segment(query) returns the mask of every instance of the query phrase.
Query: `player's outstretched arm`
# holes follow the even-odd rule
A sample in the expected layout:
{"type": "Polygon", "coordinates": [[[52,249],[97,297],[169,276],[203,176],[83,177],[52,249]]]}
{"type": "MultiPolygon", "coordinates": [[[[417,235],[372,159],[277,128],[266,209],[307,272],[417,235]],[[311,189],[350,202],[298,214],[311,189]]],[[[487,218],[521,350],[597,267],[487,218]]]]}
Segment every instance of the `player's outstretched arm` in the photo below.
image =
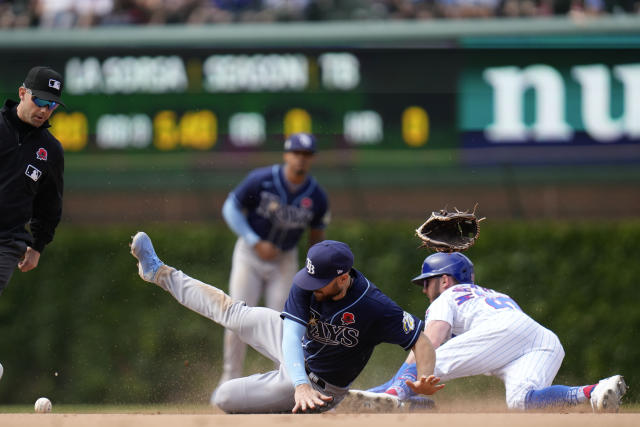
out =
{"type": "Polygon", "coordinates": [[[420,394],[431,395],[444,387],[444,384],[439,384],[440,378],[434,376],[433,373],[435,368],[436,356],[435,350],[431,342],[424,333],[421,333],[416,343],[412,349],[416,360],[417,368],[417,381],[412,381],[408,380],[406,383],[413,391],[420,394]]]}
{"type": "Polygon", "coordinates": [[[292,411],[293,413],[297,413],[299,411],[305,412],[309,410],[314,410],[319,407],[325,406],[326,402],[330,402],[333,398],[333,397],[325,395],[312,388],[310,384],[300,384],[295,389],[295,393],[294,397],[295,401],[295,405],[292,411]]]}

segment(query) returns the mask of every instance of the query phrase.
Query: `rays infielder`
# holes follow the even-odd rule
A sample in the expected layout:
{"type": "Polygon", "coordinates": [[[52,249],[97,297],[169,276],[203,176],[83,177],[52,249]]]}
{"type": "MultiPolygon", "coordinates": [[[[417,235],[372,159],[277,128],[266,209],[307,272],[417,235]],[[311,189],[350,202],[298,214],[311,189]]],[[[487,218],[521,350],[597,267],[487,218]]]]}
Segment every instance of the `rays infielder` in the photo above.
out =
{"type": "MultiPolygon", "coordinates": [[[[513,299],[506,294],[475,285],[473,263],[462,253],[436,253],[427,257],[423,262],[421,274],[411,281],[420,287],[431,303],[426,312],[425,331],[436,349],[436,363],[434,374],[444,381],[462,377],[485,374],[496,376],[505,383],[507,407],[518,409],[532,409],[553,406],[574,405],[589,401],[594,411],[617,411],[620,400],[627,388],[622,376],[616,375],[602,380],[597,384],[575,387],[551,384],[562,363],[564,352],[557,336],[524,313],[513,299]]],[[[384,392],[404,399],[413,393],[404,382],[415,377],[415,365],[410,354],[405,363],[389,382],[361,393],[365,397],[375,397],[376,393],[384,392]]]]}
{"type": "MultiPolygon", "coordinates": [[[[284,165],[274,165],[253,170],[229,195],[222,209],[224,219],[235,234],[239,236],[234,249],[229,284],[229,294],[235,300],[242,300],[252,307],[257,305],[264,292],[265,306],[280,311],[283,307],[291,286],[292,279],[298,268],[297,244],[306,228],[309,227],[309,246],[325,239],[324,230],[329,221],[328,201],[325,193],[309,173],[316,146],[315,138],[310,134],[298,133],[290,136],[284,143],[284,165]]],[[[226,330],[224,340],[223,372],[219,383],[241,376],[247,347],[235,334],[226,330]]]]}
{"type": "Polygon", "coordinates": [[[341,242],[326,240],[311,247],[307,254],[306,267],[296,273],[283,313],[264,307],[251,307],[240,301],[235,301],[218,289],[188,276],[182,272],[166,265],[157,257],[149,237],[140,231],[133,238],[130,251],[138,260],[139,274],[145,280],[156,284],[168,292],[179,302],[194,311],[237,333],[242,340],[279,365],[275,371],[230,380],[218,386],[211,401],[227,413],[293,412],[330,409],[339,403],[347,393],[349,385],[363,369],[377,344],[384,342],[397,344],[408,350],[412,349],[416,359],[420,379],[411,383],[412,391],[431,395],[442,387],[432,374],[435,361],[435,350],[422,331],[423,322],[400,308],[361,273],[353,268],[353,255],[347,245],[341,242]]]}

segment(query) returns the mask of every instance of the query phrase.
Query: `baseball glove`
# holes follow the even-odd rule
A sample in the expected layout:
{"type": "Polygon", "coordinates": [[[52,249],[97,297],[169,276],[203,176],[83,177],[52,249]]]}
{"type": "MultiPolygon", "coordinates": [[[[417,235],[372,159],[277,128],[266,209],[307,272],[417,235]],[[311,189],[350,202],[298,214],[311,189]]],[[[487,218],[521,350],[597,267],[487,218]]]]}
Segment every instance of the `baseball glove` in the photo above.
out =
{"type": "Polygon", "coordinates": [[[444,209],[436,212],[432,212],[429,218],[416,231],[417,236],[423,241],[421,247],[426,247],[439,252],[446,252],[463,251],[471,247],[479,237],[479,222],[486,218],[477,218],[476,212],[477,204],[472,212],[455,210],[456,211],[448,211],[444,209]]]}

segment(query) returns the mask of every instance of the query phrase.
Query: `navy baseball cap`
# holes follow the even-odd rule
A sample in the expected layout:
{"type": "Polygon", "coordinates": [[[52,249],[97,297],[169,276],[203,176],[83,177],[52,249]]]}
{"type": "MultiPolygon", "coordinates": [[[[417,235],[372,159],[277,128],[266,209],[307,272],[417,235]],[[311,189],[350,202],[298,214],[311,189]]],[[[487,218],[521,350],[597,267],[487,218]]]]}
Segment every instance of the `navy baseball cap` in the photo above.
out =
{"type": "Polygon", "coordinates": [[[29,71],[24,81],[24,87],[30,89],[33,95],[38,98],[48,101],[54,101],[59,104],[64,106],[60,99],[63,86],[63,79],[61,75],[50,67],[40,66],[36,66],[29,71]]]}
{"type": "Polygon", "coordinates": [[[284,152],[295,151],[302,151],[306,152],[315,153],[316,151],[316,143],[315,138],[313,135],[305,133],[297,133],[291,135],[284,143],[284,152]]]}
{"type": "Polygon", "coordinates": [[[342,242],[331,240],[325,240],[314,245],[310,248],[307,254],[306,267],[297,272],[293,279],[293,283],[300,288],[310,291],[315,291],[327,285],[338,276],[350,271],[353,265],[354,257],[348,245],[342,242]]]}

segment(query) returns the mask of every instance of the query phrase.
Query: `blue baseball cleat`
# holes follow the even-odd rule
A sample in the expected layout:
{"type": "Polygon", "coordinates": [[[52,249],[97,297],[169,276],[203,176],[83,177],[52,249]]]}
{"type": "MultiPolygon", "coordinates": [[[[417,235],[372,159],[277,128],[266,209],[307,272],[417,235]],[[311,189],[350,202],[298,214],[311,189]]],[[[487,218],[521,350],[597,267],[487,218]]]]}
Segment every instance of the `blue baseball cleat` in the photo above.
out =
{"type": "Polygon", "coordinates": [[[146,281],[153,282],[154,279],[158,270],[164,263],[160,260],[156,254],[149,236],[144,232],[137,232],[133,237],[130,246],[132,255],[138,260],[138,271],[141,278],[146,281]]]}

